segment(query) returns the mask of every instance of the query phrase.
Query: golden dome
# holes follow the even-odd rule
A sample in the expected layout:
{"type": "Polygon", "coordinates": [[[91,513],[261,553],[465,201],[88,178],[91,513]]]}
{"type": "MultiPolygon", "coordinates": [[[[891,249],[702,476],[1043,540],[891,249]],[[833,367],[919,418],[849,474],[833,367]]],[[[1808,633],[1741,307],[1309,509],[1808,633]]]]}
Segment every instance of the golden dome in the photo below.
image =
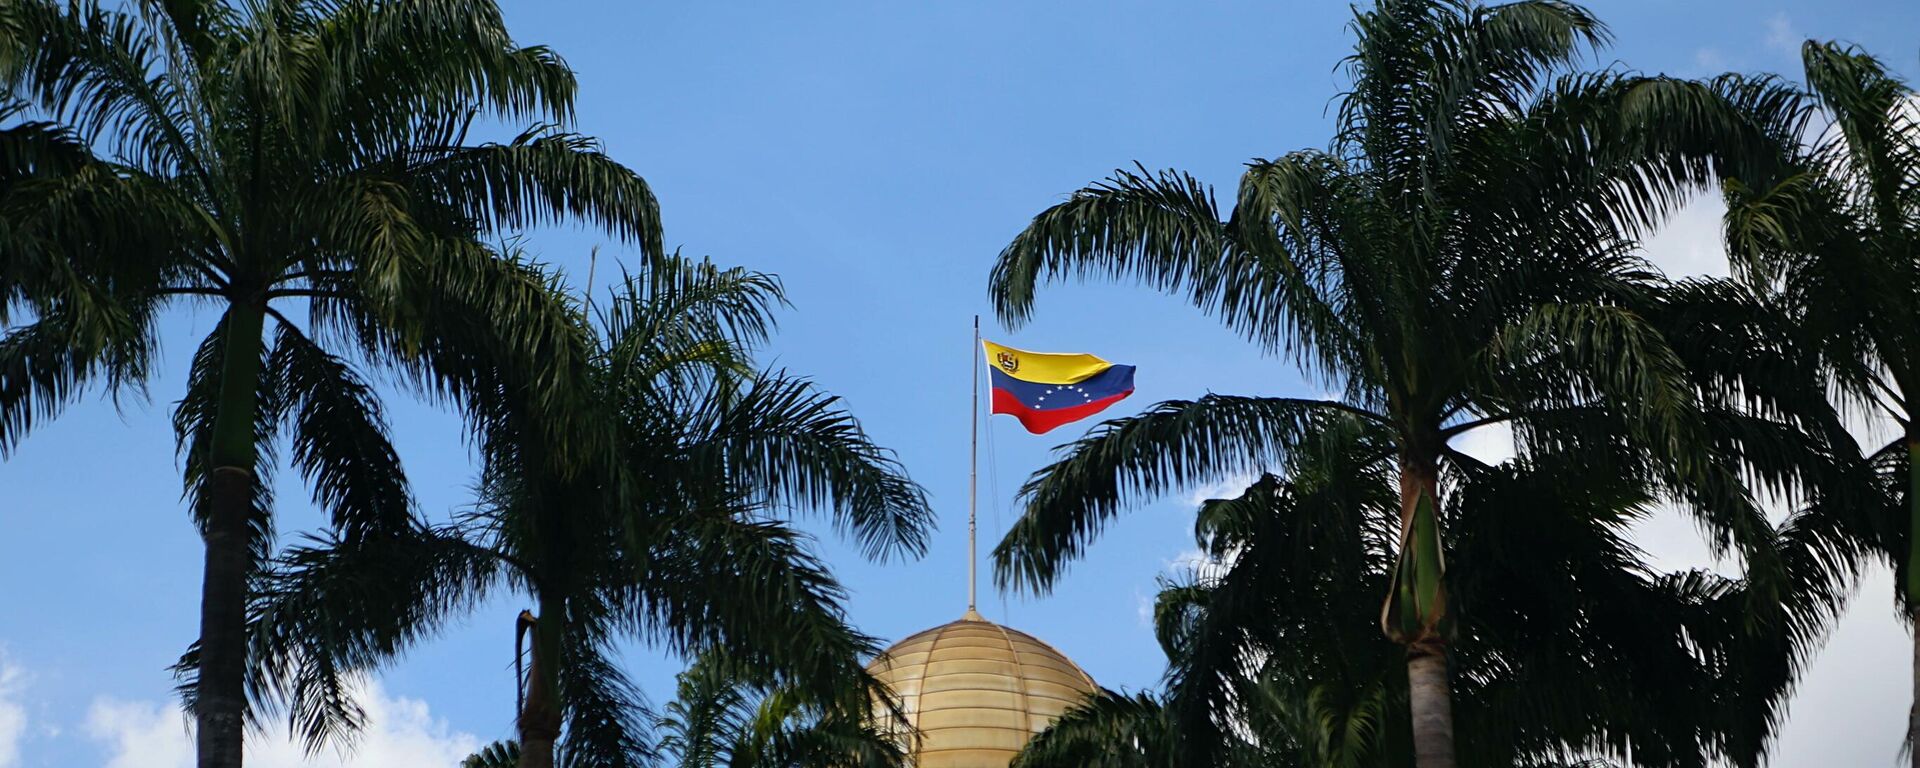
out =
{"type": "Polygon", "coordinates": [[[1045,729],[1056,717],[1097,690],[1092,678],[1059,651],[1032,636],[985,620],[971,609],[962,619],[915,634],[897,643],[870,664],[868,669],[898,696],[906,723],[893,722],[895,732],[919,731],[920,740],[913,759],[917,768],[1004,768],[1033,735],[1045,729]]]}

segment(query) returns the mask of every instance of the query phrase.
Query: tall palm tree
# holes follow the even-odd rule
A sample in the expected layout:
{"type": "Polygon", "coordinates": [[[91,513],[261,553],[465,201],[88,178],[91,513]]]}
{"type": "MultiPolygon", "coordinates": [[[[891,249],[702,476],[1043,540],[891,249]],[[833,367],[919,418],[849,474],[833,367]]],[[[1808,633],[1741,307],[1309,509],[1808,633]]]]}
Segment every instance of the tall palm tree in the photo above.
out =
{"type": "Polygon", "coordinates": [[[339,676],[379,664],[482,596],[503,586],[531,597],[538,610],[522,617],[532,657],[518,714],[520,766],[539,767],[558,765],[641,766],[647,753],[638,695],[608,656],[609,643],[622,637],[662,642],[678,653],[697,654],[724,647],[729,669],[741,682],[828,702],[848,691],[880,693],[859,662],[879,651],[876,642],[845,624],[842,589],[786,517],[819,508],[875,557],[922,551],[931,516],[923,493],[830,397],[804,380],[751,368],[750,351],[767,337],[782,292],[772,276],[672,257],[645,266],[624,282],[592,324],[578,317],[566,347],[476,370],[475,386],[495,394],[471,410],[485,464],[478,510],[453,525],[374,540],[335,539],[294,551],[256,615],[258,657],[269,660],[263,680],[297,680],[288,694],[316,739],[336,734],[355,721],[339,676]],[[538,374],[570,383],[565,398],[531,398],[526,379],[538,374]],[[536,358],[573,370],[537,374],[536,358]]]}
{"type": "MultiPolygon", "coordinates": [[[[1444,488],[1471,480],[1451,440],[1475,428],[1512,426],[1526,453],[1547,452],[1570,438],[1568,419],[1593,413],[1629,427],[1636,443],[1667,452],[1700,443],[1696,391],[1678,356],[1646,314],[1664,281],[1634,250],[1636,240],[1686,196],[1738,160],[1763,155],[1768,136],[1745,115],[1784,98],[1771,83],[1727,79],[1710,84],[1618,72],[1562,75],[1607,35],[1599,20],[1570,2],[1530,0],[1492,7],[1449,0],[1383,0],[1356,15],[1357,42],[1331,148],[1251,162],[1224,221],[1207,186],[1180,172],[1122,172],[1041,213],[1001,252],[990,289],[1003,321],[1025,321],[1041,281],[1099,274],[1136,280],[1188,299],[1267,351],[1282,355],[1341,394],[1333,400],[1216,396],[1166,403],[1099,428],[1023,487],[1027,510],[995,552],[999,580],[1042,590],[1124,504],[1171,488],[1264,471],[1295,448],[1311,420],[1340,412],[1371,421],[1390,437],[1379,458],[1393,465],[1399,487],[1398,560],[1380,617],[1383,630],[1406,650],[1413,740],[1421,768],[1455,764],[1447,643],[1450,614],[1439,513],[1444,488]]],[[[1757,547],[1768,529],[1749,505],[1729,503],[1703,509],[1710,525],[1757,547]]],[[[1711,460],[1697,454],[1671,471],[1698,475],[1711,460]]]]}
{"type": "MultiPolygon", "coordinates": [[[[1752,719],[1745,710],[1756,687],[1773,696],[1792,659],[1774,638],[1743,633],[1750,584],[1700,572],[1656,573],[1624,534],[1652,508],[1635,475],[1587,454],[1539,457],[1479,468],[1441,510],[1449,551],[1476,564],[1451,574],[1449,595],[1460,604],[1453,650],[1464,763],[1487,766],[1601,765],[1601,756],[1636,766],[1697,766],[1758,760],[1742,753],[1752,719]]],[[[1411,765],[1405,702],[1409,692],[1398,647],[1375,630],[1377,595],[1392,581],[1398,525],[1397,477],[1373,457],[1390,437],[1357,416],[1321,422],[1277,476],[1264,476],[1238,498],[1204,502],[1195,529],[1213,565],[1162,591],[1155,624],[1171,665],[1165,694],[1129,697],[1110,693],[1067,715],[1021,754],[1022,768],[1190,764],[1336,767],[1411,765]]]]}
{"type": "Polygon", "coordinates": [[[189,388],[176,414],[190,503],[206,544],[199,639],[189,672],[201,767],[241,766],[249,583],[270,552],[273,446],[284,429],[292,465],[307,479],[335,534],[351,541],[412,525],[413,504],[362,363],[398,367],[432,390],[461,399],[474,394],[440,371],[445,361],[486,352],[457,346],[473,324],[496,324],[499,338],[534,346],[565,330],[539,325],[555,316],[527,309],[547,295],[538,273],[483,246],[489,233],[562,218],[589,221],[660,256],[657,206],[646,184],[587,139],[562,130],[573,114],[574,75],[552,50],[515,44],[491,0],[286,0],[264,4],[177,0],[106,7],[91,1],[17,0],[0,5],[0,78],[36,112],[66,126],[40,157],[13,160],[34,170],[4,191],[6,229],[0,252],[0,292],[7,317],[27,320],[0,349],[0,446],[11,447],[37,418],[53,413],[89,383],[142,380],[160,311],[177,303],[213,306],[221,316],[194,356],[189,388]],[[469,144],[469,128],[479,119],[534,126],[507,143],[469,144]]]}
{"type": "MultiPolygon", "coordinates": [[[[1778,147],[1786,161],[1778,173],[1743,176],[1728,181],[1726,227],[1736,277],[1780,296],[1804,342],[1816,350],[1846,406],[1895,423],[1900,435],[1872,453],[1871,460],[1886,481],[1886,505],[1854,505],[1823,518],[1836,539],[1851,540],[1892,562],[1897,575],[1899,607],[1910,624],[1920,626],[1920,473],[1912,471],[1920,451],[1920,431],[1910,399],[1920,388],[1920,94],[1878,60],[1855,47],[1809,40],[1802,49],[1806,81],[1825,129],[1809,133],[1796,124],[1778,133],[1778,147]]],[[[1914,692],[1920,702],[1920,642],[1915,643],[1914,692]]],[[[1910,711],[1909,739],[1920,732],[1920,703],[1910,711]]],[[[1911,750],[1912,765],[1920,767],[1920,750],[1911,750]]]]}

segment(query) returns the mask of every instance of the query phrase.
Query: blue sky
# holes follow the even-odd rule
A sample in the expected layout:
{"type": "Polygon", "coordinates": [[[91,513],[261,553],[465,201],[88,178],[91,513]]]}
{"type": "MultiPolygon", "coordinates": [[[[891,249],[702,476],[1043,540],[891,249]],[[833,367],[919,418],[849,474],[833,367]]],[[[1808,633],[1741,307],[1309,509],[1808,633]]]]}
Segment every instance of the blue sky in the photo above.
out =
{"type": "MultiPolygon", "coordinates": [[[[981,313],[988,338],[1029,349],[1086,351],[1139,366],[1137,394],[1109,413],[1131,413],[1159,400],[1219,392],[1316,396],[1322,394],[1180,302],[1126,285],[1063,285],[1043,292],[1034,322],[1010,333],[991,318],[984,281],[994,255],[1031,215],[1119,166],[1176,167],[1230,188],[1245,160],[1327,143],[1349,8],[1338,2],[626,3],[508,3],[507,14],[520,41],[554,46],[580,72],[579,128],[650,180],[662,202],[669,244],[783,276],[794,304],[764,362],[811,376],[845,401],[931,492],[944,524],[925,559],[871,564],[827,534],[821,545],[852,592],[851,615],[864,630],[888,640],[958,617],[964,607],[969,318],[981,313]]],[[[0,766],[186,766],[165,668],[194,635],[201,548],[182,508],[169,416],[191,348],[214,318],[183,311],[168,319],[166,369],[146,399],[86,400],[31,438],[0,467],[0,594],[0,766]]],[[[1920,72],[1920,6],[1909,2],[1650,2],[1594,1],[1618,40],[1597,62],[1690,76],[1730,70],[1797,72],[1795,45],[1807,36],[1858,41],[1912,77],[1920,72]]],[[[1180,494],[1125,516],[1049,597],[1004,596],[983,585],[982,612],[1056,644],[1106,686],[1136,690],[1154,684],[1163,663],[1140,613],[1158,578],[1192,548],[1190,500],[1231,488],[1180,494]]],[[[523,601],[497,599],[388,669],[369,693],[381,716],[352,765],[448,764],[473,743],[511,735],[511,622],[523,601]]],[[[1883,574],[1868,586],[1803,690],[1777,764],[1891,764],[1905,712],[1906,633],[1894,623],[1883,574]]],[[[456,420],[393,392],[389,414],[424,511],[441,518],[467,503],[474,468],[456,420]]],[[[1035,438],[1004,417],[989,423],[981,471],[983,553],[1011,520],[1013,490],[1082,424],[1035,438]]],[[[1685,214],[1649,248],[1674,273],[1719,270],[1711,204],[1685,214]]],[[[581,285],[597,234],[565,228],[529,233],[530,248],[581,285]]],[[[1700,551],[1685,521],[1661,521],[1644,529],[1641,543],[1673,564],[1690,564],[1700,551]]],[[[626,660],[653,697],[665,698],[678,662],[636,645],[626,660]]],[[[281,477],[284,540],[316,521],[294,476],[281,477]]],[[[296,765],[293,749],[263,746],[257,765],[296,765]]],[[[602,250],[601,285],[622,249],[602,250]]]]}

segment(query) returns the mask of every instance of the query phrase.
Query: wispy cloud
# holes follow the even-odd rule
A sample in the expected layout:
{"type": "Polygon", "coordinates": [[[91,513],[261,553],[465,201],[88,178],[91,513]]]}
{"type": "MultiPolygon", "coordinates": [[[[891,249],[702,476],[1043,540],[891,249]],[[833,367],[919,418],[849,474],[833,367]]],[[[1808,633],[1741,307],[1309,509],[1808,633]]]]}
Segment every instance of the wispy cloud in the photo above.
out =
{"type": "Polygon", "coordinates": [[[1204,502],[1213,499],[1235,498],[1241,495],[1253,483],[1257,476],[1253,473],[1240,473],[1219,481],[1194,488],[1181,498],[1187,508],[1196,508],[1204,502]]]}
{"type": "Polygon", "coordinates": [[[0,768],[14,768],[20,765],[21,743],[26,732],[27,720],[26,709],[19,699],[26,683],[24,670],[9,660],[4,651],[0,651],[0,768]]]}
{"type": "Polygon", "coordinates": [[[1232,553],[1226,559],[1217,559],[1197,547],[1186,550],[1163,564],[1163,574],[1176,579],[1183,579],[1189,577],[1197,577],[1203,580],[1217,578],[1224,575],[1231,566],[1234,559],[1232,553]]]}
{"type": "Polygon", "coordinates": [[[1767,25],[1766,47],[1772,51],[1789,56],[1797,56],[1805,36],[1792,22],[1785,12],[1779,12],[1769,19],[1767,25]]]}

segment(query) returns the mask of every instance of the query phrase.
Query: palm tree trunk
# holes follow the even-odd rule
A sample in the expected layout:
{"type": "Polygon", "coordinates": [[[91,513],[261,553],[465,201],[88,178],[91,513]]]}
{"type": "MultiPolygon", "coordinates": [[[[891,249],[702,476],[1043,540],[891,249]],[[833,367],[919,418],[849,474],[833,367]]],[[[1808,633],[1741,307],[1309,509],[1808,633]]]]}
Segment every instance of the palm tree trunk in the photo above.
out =
{"type": "Polygon", "coordinates": [[[1409,646],[1407,658],[1413,742],[1415,747],[1415,765],[1421,768],[1451,768],[1455,765],[1453,725],[1448,664],[1444,646],[1438,643],[1409,646]]]}
{"type": "Polygon", "coordinates": [[[1909,523],[1908,534],[1909,552],[1906,566],[1906,582],[1903,586],[1903,597],[1915,635],[1913,653],[1913,699],[1910,705],[1908,731],[1910,768],[1920,768],[1920,746],[1914,745],[1913,741],[1920,738],[1920,424],[1908,423],[1906,442],[1909,462],[1909,523]]]}
{"type": "Polygon", "coordinates": [[[203,532],[205,551],[195,711],[197,722],[197,765],[201,768],[242,768],[245,715],[246,611],[251,564],[251,526],[255,455],[254,428],[264,308],[237,302],[228,309],[226,330],[228,337],[221,364],[219,397],[210,447],[206,518],[203,532]]]}
{"type": "Polygon", "coordinates": [[[1915,627],[1915,639],[1913,645],[1913,702],[1910,706],[1909,725],[1907,733],[1910,768],[1920,768],[1920,747],[1913,744],[1914,739],[1920,738],[1920,608],[1910,612],[1910,625],[1915,627]]]}
{"type": "Polygon", "coordinates": [[[564,610],[558,601],[543,597],[533,633],[532,656],[528,671],[527,693],[518,723],[521,748],[519,768],[552,768],[555,764],[555,745],[561,729],[562,718],[557,684],[560,640],[564,610]]]}
{"type": "Polygon", "coordinates": [[[1408,613],[1400,618],[1396,640],[1406,644],[1413,742],[1416,768],[1454,768],[1455,758],[1451,692],[1445,643],[1440,627],[1445,615],[1445,593],[1439,557],[1438,516],[1438,461],[1430,457],[1410,457],[1403,462],[1400,479],[1403,523],[1402,559],[1396,585],[1403,597],[1399,609],[1408,613]]]}

